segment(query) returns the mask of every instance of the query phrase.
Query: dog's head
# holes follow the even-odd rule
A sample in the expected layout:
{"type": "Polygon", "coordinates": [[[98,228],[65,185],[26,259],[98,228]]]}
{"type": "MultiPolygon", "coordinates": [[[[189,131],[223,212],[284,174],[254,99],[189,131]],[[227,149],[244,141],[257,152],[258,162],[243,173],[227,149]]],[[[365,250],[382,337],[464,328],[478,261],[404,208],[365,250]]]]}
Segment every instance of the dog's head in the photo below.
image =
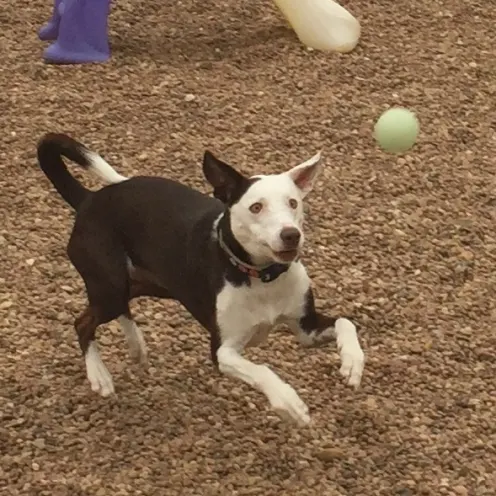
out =
{"type": "Polygon", "coordinates": [[[303,224],[303,199],[311,190],[320,168],[321,153],[281,174],[259,175],[248,178],[207,151],[204,156],[203,169],[206,178],[214,189],[214,196],[227,205],[230,210],[231,229],[235,238],[256,263],[278,262],[288,263],[296,259],[304,243],[303,224]]]}

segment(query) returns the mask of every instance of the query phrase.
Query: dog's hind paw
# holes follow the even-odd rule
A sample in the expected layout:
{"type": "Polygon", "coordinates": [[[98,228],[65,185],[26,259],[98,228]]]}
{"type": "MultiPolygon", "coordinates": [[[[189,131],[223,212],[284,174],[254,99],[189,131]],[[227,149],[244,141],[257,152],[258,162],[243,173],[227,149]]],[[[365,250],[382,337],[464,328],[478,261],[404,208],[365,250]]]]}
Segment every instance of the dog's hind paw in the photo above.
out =
{"type": "Polygon", "coordinates": [[[130,356],[133,361],[142,365],[146,366],[148,362],[148,355],[146,343],[144,337],[140,328],[133,322],[125,331],[128,343],[130,356]]]}
{"type": "Polygon", "coordinates": [[[124,316],[122,316],[118,319],[122,327],[129,345],[129,351],[131,359],[135,362],[145,366],[148,364],[148,356],[146,343],[141,330],[134,321],[124,316]]]}
{"type": "Polygon", "coordinates": [[[139,364],[145,367],[148,365],[148,356],[146,346],[141,346],[135,343],[129,342],[129,353],[131,358],[134,362],[139,364]]]}
{"type": "Polygon", "coordinates": [[[87,351],[85,358],[86,363],[87,377],[90,383],[92,391],[99,393],[103,397],[107,397],[115,393],[115,390],[111,374],[110,373],[101,359],[95,343],[92,341],[87,351]]]}

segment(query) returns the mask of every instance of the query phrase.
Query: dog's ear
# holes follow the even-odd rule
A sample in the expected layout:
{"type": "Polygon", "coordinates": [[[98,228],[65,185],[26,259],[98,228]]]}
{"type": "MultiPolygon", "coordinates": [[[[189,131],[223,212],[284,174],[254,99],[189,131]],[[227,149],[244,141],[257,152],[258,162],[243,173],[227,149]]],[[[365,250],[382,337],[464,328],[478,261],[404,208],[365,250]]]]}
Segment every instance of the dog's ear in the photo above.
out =
{"type": "Polygon", "coordinates": [[[250,185],[249,179],[244,176],[229,165],[216,158],[208,149],[204,154],[203,163],[203,172],[207,180],[214,188],[213,196],[228,205],[232,205],[236,203],[250,185]]]}
{"type": "Polygon", "coordinates": [[[291,178],[295,184],[300,190],[304,198],[312,189],[316,178],[321,168],[321,151],[308,160],[298,165],[286,172],[291,178]]]}

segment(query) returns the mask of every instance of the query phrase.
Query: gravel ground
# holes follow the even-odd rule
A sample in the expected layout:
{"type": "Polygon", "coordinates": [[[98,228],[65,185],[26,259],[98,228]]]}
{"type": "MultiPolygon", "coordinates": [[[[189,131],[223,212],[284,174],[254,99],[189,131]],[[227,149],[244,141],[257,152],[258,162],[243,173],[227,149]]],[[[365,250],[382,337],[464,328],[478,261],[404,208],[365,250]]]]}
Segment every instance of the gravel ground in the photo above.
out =
{"type": "Polygon", "coordinates": [[[482,496],[496,493],[496,400],[495,321],[496,199],[494,173],[496,149],[496,12],[488,2],[457,0],[348,0],[344,2],[362,21],[363,37],[357,50],[345,56],[306,51],[270,1],[118,0],[110,18],[113,58],[106,66],[52,67],[41,63],[43,44],[36,39],[36,30],[50,15],[50,0],[31,0],[22,6],[1,0],[0,75],[1,92],[0,189],[0,493],[8,495],[92,496],[117,495],[315,495],[437,495],[482,496]],[[100,335],[103,357],[115,378],[118,399],[102,399],[90,391],[72,326],[85,301],[82,282],[64,256],[72,215],[36,166],[36,141],[47,131],[65,131],[103,154],[121,172],[167,175],[206,191],[199,163],[206,146],[246,172],[279,171],[324,148],[326,169],[309,201],[307,265],[315,282],[319,306],[338,314],[351,314],[359,325],[368,361],[362,387],[356,393],[341,383],[336,349],[301,350],[286,331],[275,331],[266,346],[248,353],[256,362],[267,362],[296,388],[311,409],[314,426],[303,430],[280,422],[268,409],[263,395],[215,373],[210,363],[207,335],[176,303],[142,300],[134,306],[150,347],[151,368],[146,372],[131,364],[121,331],[112,323],[100,335]],[[423,126],[419,144],[406,156],[383,155],[372,142],[372,121],[392,103],[415,109],[423,126]]]}

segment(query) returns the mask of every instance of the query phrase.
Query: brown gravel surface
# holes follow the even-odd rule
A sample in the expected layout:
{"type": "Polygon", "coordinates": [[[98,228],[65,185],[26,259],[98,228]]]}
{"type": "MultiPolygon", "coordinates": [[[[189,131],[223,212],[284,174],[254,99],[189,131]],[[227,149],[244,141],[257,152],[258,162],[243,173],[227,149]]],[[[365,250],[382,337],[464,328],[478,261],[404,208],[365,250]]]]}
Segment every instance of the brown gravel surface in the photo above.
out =
{"type": "Polygon", "coordinates": [[[496,11],[489,2],[457,0],[348,0],[344,3],[362,20],[363,38],[357,50],[346,56],[304,50],[270,1],[118,0],[110,18],[113,58],[102,66],[56,67],[43,65],[36,30],[50,15],[50,0],[1,1],[0,188],[0,494],[61,496],[150,495],[359,495],[446,495],[479,496],[496,494],[496,362],[495,357],[496,165],[496,11]],[[120,172],[166,175],[206,190],[199,163],[206,146],[246,172],[279,171],[324,148],[326,168],[308,206],[306,263],[315,281],[320,306],[336,314],[351,314],[360,327],[367,363],[362,387],[355,393],[340,382],[336,349],[302,350],[286,332],[276,330],[265,347],[248,352],[257,363],[267,362],[297,389],[312,411],[313,427],[302,430],[279,421],[269,410],[262,395],[230,379],[219,377],[210,365],[207,335],[177,303],[142,300],[134,306],[150,347],[151,368],[146,372],[131,364],[121,331],[112,323],[99,335],[104,358],[115,379],[118,399],[101,399],[89,387],[71,323],[84,305],[83,284],[64,256],[72,215],[37,167],[35,153],[36,141],[47,131],[65,131],[103,154],[120,172]],[[398,157],[382,154],[372,142],[371,126],[381,111],[396,102],[417,111],[423,129],[419,143],[408,155],[398,157]]]}

